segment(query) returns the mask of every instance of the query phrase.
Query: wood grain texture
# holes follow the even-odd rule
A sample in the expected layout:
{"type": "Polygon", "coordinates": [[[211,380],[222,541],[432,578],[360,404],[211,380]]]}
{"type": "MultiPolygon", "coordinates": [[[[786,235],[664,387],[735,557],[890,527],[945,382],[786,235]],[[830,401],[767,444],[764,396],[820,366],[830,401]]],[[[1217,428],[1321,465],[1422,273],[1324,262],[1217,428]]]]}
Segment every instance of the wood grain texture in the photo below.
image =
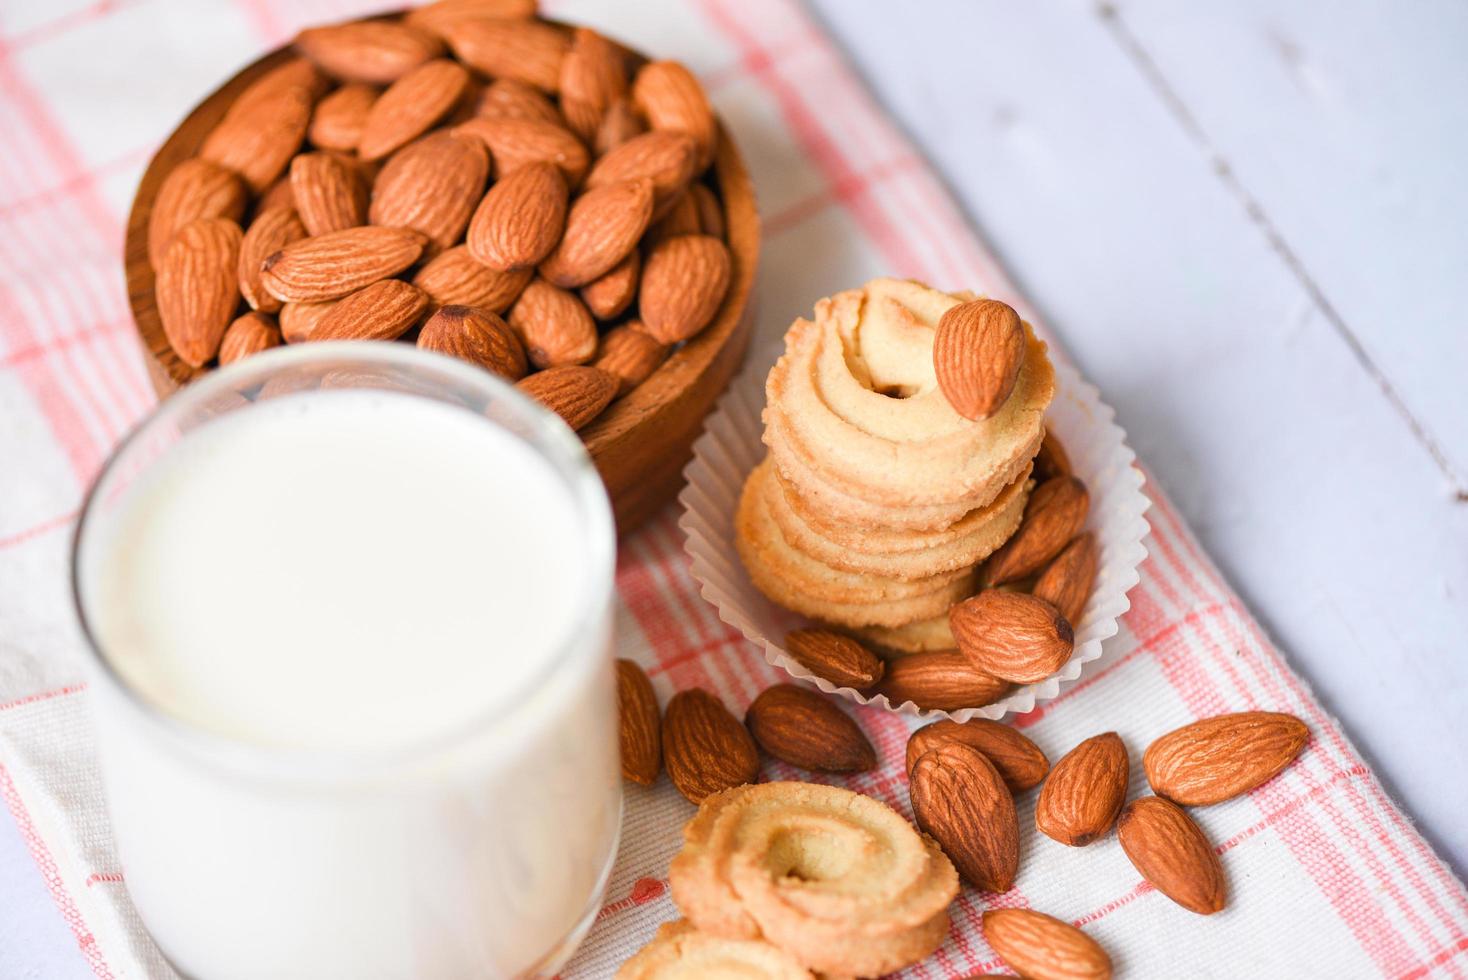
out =
{"type": "MultiPolygon", "coordinates": [[[[710,175],[723,203],[732,267],[730,286],[711,324],[666,360],[645,382],[615,404],[580,433],[611,495],[619,533],[626,535],[660,510],[682,486],[682,473],[703,420],[743,359],[752,324],[746,313],[762,241],[753,183],[738,150],[722,126],[710,175]]],[[[154,298],[154,272],[147,255],[147,225],[161,181],[172,168],[193,154],[239,93],[255,78],[293,56],[288,48],[261,57],[209,95],[187,116],[152,158],[140,183],[126,224],[125,267],[129,301],[144,351],[146,364],[153,386],[163,397],[203,373],[180,360],[164,337],[154,298]]]]}

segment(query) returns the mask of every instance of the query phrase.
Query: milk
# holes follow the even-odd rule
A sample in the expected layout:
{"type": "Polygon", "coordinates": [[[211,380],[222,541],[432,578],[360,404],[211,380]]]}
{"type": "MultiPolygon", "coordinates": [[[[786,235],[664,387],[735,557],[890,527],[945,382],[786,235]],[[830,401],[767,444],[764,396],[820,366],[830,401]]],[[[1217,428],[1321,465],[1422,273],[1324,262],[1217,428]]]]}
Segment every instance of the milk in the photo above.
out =
{"type": "Polygon", "coordinates": [[[518,436],[459,406],[384,390],[342,390],[289,395],[224,414],[189,432],[110,495],[108,519],[85,533],[77,562],[81,605],[107,669],[94,687],[110,810],[128,891],[165,954],[186,974],[202,978],[497,977],[555,965],[576,942],[594,914],[613,855],[620,817],[614,690],[608,652],[608,554],[567,476],[518,436]]]}

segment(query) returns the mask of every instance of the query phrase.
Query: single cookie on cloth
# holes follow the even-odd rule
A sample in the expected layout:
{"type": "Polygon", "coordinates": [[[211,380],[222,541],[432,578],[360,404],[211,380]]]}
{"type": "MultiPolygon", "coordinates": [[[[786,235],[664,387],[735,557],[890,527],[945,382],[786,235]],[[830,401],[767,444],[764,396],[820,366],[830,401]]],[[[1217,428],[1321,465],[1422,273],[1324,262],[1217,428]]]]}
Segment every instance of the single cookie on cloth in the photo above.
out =
{"type": "Polygon", "coordinates": [[[619,980],[715,980],[759,977],[771,980],[812,980],[813,975],[790,954],[760,940],[734,939],[717,937],[701,932],[684,919],[661,925],[652,941],[621,966],[615,976],[619,980]]]}
{"type": "Polygon", "coordinates": [[[943,942],[949,927],[948,907],[960,889],[956,870],[937,845],[884,803],[838,787],[792,782],[740,786],[708,798],[684,830],[685,846],[669,867],[673,901],[700,932],[728,939],[765,941],[789,953],[810,970],[837,976],[878,976],[926,958],[943,942]]]}
{"type": "Polygon", "coordinates": [[[815,320],[797,319],[786,335],[786,350],[766,380],[765,439],[781,477],[832,521],[891,528],[942,528],[992,501],[1028,468],[1043,439],[1043,415],[1054,394],[1054,374],[1043,345],[1026,325],[1026,355],[1012,394],[992,417],[971,421],[956,412],[937,385],[932,356],[933,335],[942,313],[966,299],[905,280],[880,279],[817,302],[815,320]]]}
{"type": "Polygon", "coordinates": [[[893,626],[941,615],[954,603],[972,594],[974,587],[973,568],[963,568],[913,580],[862,574],[833,568],[790,546],[771,515],[771,499],[781,492],[768,460],[755,469],[742,490],[735,519],[737,550],[756,587],[779,605],[826,622],[851,627],[874,625],[893,626]]]}

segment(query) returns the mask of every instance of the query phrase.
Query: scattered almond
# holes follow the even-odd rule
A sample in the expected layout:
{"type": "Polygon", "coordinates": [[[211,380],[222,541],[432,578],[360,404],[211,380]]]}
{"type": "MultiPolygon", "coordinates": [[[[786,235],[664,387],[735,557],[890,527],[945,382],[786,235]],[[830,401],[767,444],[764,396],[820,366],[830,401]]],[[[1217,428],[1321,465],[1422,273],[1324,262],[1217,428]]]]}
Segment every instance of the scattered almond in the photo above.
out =
{"type": "Polygon", "coordinates": [[[647,63],[637,72],[632,91],[633,103],[645,117],[652,129],[686,133],[694,139],[698,150],[697,169],[702,170],[712,162],[718,141],[718,126],[706,96],[696,78],[681,64],[672,60],[647,63]]]}
{"type": "Polygon", "coordinates": [[[302,153],[293,159],[289,172],[297,214],[309,235],[320,235],[366,224],[367,189],[354,168],[334,155],[325,152],[302,153]]]}
{"type": "Polygon", "coordinates": [[[370,161],[385,157],[423,134],[454,107],[467,87],[470,77],[466,69],[454,61],[440,58],[416,66],[386,89],[372,106],[363,125],[357,148],[362,159],[370,161]]]}
{"type": "Polygon", "coordinates": [[[642,668],[631,660],[617,659],[616,665],[619,712],[619,739],[622,773],[625,779],[644,785],[653,785],[660,771],[662,760],[659,708],[652,685],[642,668]]]}
{"type": "Polygon", "coordinates": [[[424,291],[402,280],[386,279],[371,284],[340,299],[317,322],[311,332],[311,341],[346,340],[394,340],[406,333],[422,320],[429,307],[429,298],[424,291]]]}
{"type": "Polygon", "coordinates": [[[593,143],[605,112],[612,103],[625,96],[628,90],[627,66],[621,50],[597,32],[580,26],[573,31],[570,48],[561,63],[559,81],[560,104],[570,129],[588,144],[593,143]]]}
{"type": "MultiPolygon", "coordinates": [[[[682,196],[694,174],[697,161],[697,146],[693,138],[682,132],[654,131],[631,138],[602,156],[586,175],[586,187],[590,189],[625,182],[645,179],[651,181],[653,193],[653,216],[657,218],[667,213],[676,200],[682,196]]],[[[694,226],[691,231],[698,232],[702,227],[694,226]]]]}
{"type": "Polygon", "coordinates": [[[1183,726],[1155,740],[1144,753],[1143,764],[1150,785],[1157,794],[1182,805],[1206,805],[1225,801],[1257,788],[1282,771],[1301,753],[1309,738],[1308,728],[1296,717],[1281,713],[1253,711],[1211,717],[1183,726]]]}
{"type": "Polygon", "coordinates": [[[344,81],[386,85],[395,81],[419,65],[441,55],[443,44],[433,36],[407,24],[381,20],[367,20],[311,28],[301,31],[295,38],[295,47],[326,72],[344,81]]]}
{"type": "Polygon", "coordinates": [[[732,271],[729,252],[722,241],[706,235],[684,235],[664,241],[653,248],[645,261],[640,289],[640,313],[649,333],[665,344],[672,344],[691,338],[707,326],[717,313],[729,286],[732,271]]]}
{"type": "MultiPolygon", "coordinates": [[[[664,763],[674,786],[691,802],[697,804],[713,793],[754,781],[758,774],[759,764],[757,749],[750,734],[716,697],[702,688],[693,688],[676,693],[667,704],[662,729],[664,763]]],[[[531,375],[529,381],[543,375],[531,375]]]]}
{"type": "Polygon", "coordinates": [[[982,923],[984,938],[1006,964],[1023,976],[1035,980],[1108,980],[1112,975],[1111,960],[1103,948],[1081,930],[1049,915],[1023,908],[990,909],[983,913],[982,923]]]}
{"type": "Polygon", "coordinates": [[[422,252],[424,237],[409,229],[363,226],[297,240],[264,260],[261,271],[262,284],[268,293],[283,301],[312,302],[339,298],[375,281],[394,275],[412,265],[422,252]]]}
{"type": "Polygon", "coordinates": [[[580,293],[582,300],[597,319],[605,321],[617,317],[629,308],[636,296],[641,274],[641,251],[633,247],[625,257],[608,271],[582,287],[580,293]]]}
{"type": "Polygon", "coordinates": [[[596,355],[598,338],[595,322],[580,300],[575,295],[538,278],[529,283],[509,311],[508,322],[525,344],[531,363],[539,368],[587,363],[596,355]]]}
{"type": "Polygon", "coordinates": [[[943,741],[924,752],[912,766],[909,789],[914,816],[919,828],[935,838],[965,880],[982,891],[1005,892],[1011,887],[1018,868],[1018,824],[1012,796],[994,766],[981,751],[961,741],[943,741]]]}
{"type": "Polygon", "coordinates": [[[237,273],[238,258],[242,234],[238,225],[225,218],[198,218],[178,229],[166,250],[156,278],[156,302],[164,331],[173,349],[184,362],[199,368],[215,356],[240,300],[237,273]]]}
{"type": "Polygon", "coordinates": [[[923,753],[943,742],[956,741],[965,743],[979,750],[994,766],[1011,793],[1019,793],[1039,785],[1050,769],[1048,759],[1035,743],[1011,726],[992,720],[977,718],[963,723],[944,719],[916,730],[908,739],[906,754],[906,766],[909,772],[923,753]]]}
{"type": "Polygon", "coordinates": [[[315,106],[308,129],[308,140],[317,148],[348,152],[356,150],[370,112],[379,94],[375,87],[362,83],[349,83],[328,94],[315,106]]]}
{"type": "Polygon", "coordinates": [[[1008,400],[1018,378],[1025,354],[1026,338],[1019,316],[1011,306],[995,300],[982,299],[962,303],[947,310],[940,319],[933,339],[933,359],[938,384],[949,404],[963,417],[973,420],[989,418],[1008,400]]]}
{"type": "Polygon", "coordinates": [[[1073,650],[1073,635],[1070,626],[1050,603],[1023,593],[986,590],[953,606],[949,613],[950,627],[960,650],[977,669],[1003,679],[1023,684],[1037,682],[1056,672],[1069,658],[1073,650]]]}
{"type": "Polygon", "coordinates": [[[1051,603],[1072,626],[1078,625],[1092,590],[1099,566],[1099,552],[1094,535],[1088,532],[1078,536],[1057,555],[1037,580],[1032,590],[1032,594],[1051,603]]]}
{"type": "Polygon", "coordinates": [[[628,325],[621,325],[609,331],[601,337],[596,357],[591,364],[615,377],[619,384],[617,397],[624,395],[647,379],[668,357],[670,350],[643,332],[628,325]]]}
{"type": "Polygon", "coordinates": [[[533,162],[547,162],[556,165],[562,172],[569,187],[579,186],[587,171],[589,159],[586,149],[573,134],[560,125],[530,119],[480,116],[457,125],[453,131],[480,140],[488,149],[493,163],[495,180],[500,180],[520,167],[533,162]]]}
{"type": "Polygon", "coordinates": [[[793,630],[785,635],[785,648],[789,656],[815,675],[841,687],[865,689],[879,682],[885,674],[885,663],[856,640],[833,631],[816,628],[793,630]]]}
{"type": "Polygon", "coordinates": [[[613,376],[596,368],[581,366],[553,367],[528,375],[516,384],[519,389],[561,417],[573,430],[578,431],[595,419],[617,395],[617,381],[613,376]]]}
{"type": "Polygon", "coordinates": [[[1082,530],[1089,508],[1089,500],[1085,485],[1073,476],[1051,478],[1038,485],[1027,502],[1021,526],[1011,539],[990,555],[981,568],[980,581],[986,587],[1014,581],[1038,572],[1082,530]]]}
{"type": "Polygon", "coordinates": [[[198,157],[185,160],[168,173],[160,185],[149,219],[148,236],[149,261],[157,268],[170,241],[179,228],[198,218],[223,218],[239,223],[244,213],[248,192],[240,177],[231,170],[198,157]]]}
{"type": "Polygon", "coordinates": [[[483,193],[489,169],[489,159],[481,143],[441,130],[427,135],[396,152],[385,164],[374,185],[369,216],[371,224],[417,230],[428,238],[437,251],[451,247],[461,238],[483,193]]]}
{"type": "Polygon", "coordinates": [[[573,202],[566,219],[565,231],[559,243],[540,265],[540,274],[558,286],[577,287],[587,284],[613,269],[636,245],[651,218],[653,194],[651,180],[641,179],[589,189],[573,202]]]}
{"type": "Polygon", "coordinates": [[[1226,885],[1219,857],[1200,828],[1180,807],[1168,800],[1155,796],[1145,796],[1134,801],[1122,812],[1118,826],[1118,836],[1124,852],[1143,878],[1179,905],[1200,915],[1209,915],[1224,908],[1226,901],[1226,885]]]}
{"type": "Polygon", "coordinates": [[[476,307],[501,314],[509,308],[532,278],[533,268],[500,273],[473,259],[465,245],[459,245],[441,253],[422,266],[413,277],[413,283],[426,291],[437,305],[460,305],[476,307]]]}
{"type": "Polygon", "coordinates": [[[1128,754],[1117,733],[1109,732],[1084,740],[1057,762],[1044,782],[1036,806],[1035,817],[1037,829],[1058,842],[1071,846],[1083,846],[1105,835],[1112,827],[1125,800],[1128,781],[1128,754]]]}
{"type": "Polygon", "coordinates": [[[520,380],[527,372],[527,360],[522,344],[514,332],[499,316],[490,311],[466,306],[450,305],[438,309],[422,327],[417,340],[417,346],[471,362],[512,381],[520,380]]]}
{"type": "Polygon", "coordinates": [[[557,167],[548,162],[533,162],[518,169],[494,184],[478,205],[468,228],[466,243],[474,258],[493,269],[504,271],[533,267],[548,255],[562,237],[568,205],[568,192],[564,178],[557,167]]]}
{"type": "Polygon", "coordinates": [[[281,333],[272,318],[255,310],[240,316],[230,323],[224,334],[218,353],[219,364],[223,366],[267,349],[278,346],[282,343],[281,333]]]}
{"type": "Polygon", "coordinates": [[[529,84],[548,92],[555,92],[559,85],[562,61],[570,48],[570,39],[564,29],[548,23],[524,19],[466,19],[446,27],[446,37],[456,56],[468,66],[491,78],[509,78],[529,84]]]}
{"type": "Polygon", "coordinates": [[[745,722],[759,747],[776,759],[804,769],[826,772],[861,772],[876,768],[876,754],[870,742],[854,720],[819,693],[793,684],[777,684],[761,692],[747,710],[745,722]]]}
{"type": "Polygon", "coordinates": [[[871,692],[885,695],[895,708],[909,701],[923,709],[947,711],[990,704],[1008,692],[1011,686],[1009,682],[979,670],[959,650],[926,652],[907,655],[887,663],[884,676],[871,692]]]}

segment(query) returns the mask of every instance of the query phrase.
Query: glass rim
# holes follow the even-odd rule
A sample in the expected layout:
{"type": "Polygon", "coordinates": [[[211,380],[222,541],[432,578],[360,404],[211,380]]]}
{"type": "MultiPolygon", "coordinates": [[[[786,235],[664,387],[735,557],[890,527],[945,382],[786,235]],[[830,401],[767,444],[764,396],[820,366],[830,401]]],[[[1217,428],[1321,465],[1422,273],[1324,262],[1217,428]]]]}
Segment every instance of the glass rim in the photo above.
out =
{"type": "MultiPolygon", "coordinates": [[[[404,344],[354,341],[330,341],[274,348],[219,368],[165,396],[129,429],[112,449],[84,495],[69,551],[70,598],[88,659],[105,686],[150,726],[188,749],[202,752],[234,768],[280,777],[358,777],[421,761],[513,721],[521,700],[475,713],[463,722],[395,746],[367,748],[295,748],[264,744],[207,728],[174,715],[146,697],[122,675],[105,652],[83,600],[81,561],[84,542],[102,492],[122,461],[145,434],[209,398],[230,391],[239,380],[257,374],[256,385],[289,368],[335,361],[347,366],[392,367],[431,372],[484,394],[488,402],[509,407],[509,414],[526,424],[526,432],[512,432],[542,458],[566,487],[584,529],[582,565],[588,571],[587,598],[541,666],[522,681],[521,692],[536,691],[575,654],[578,641],[610,614],[615,570],[615,525],[606,489],[583,443],[564,421],[501,377],[458,359],[404,344]]],[[[387,391],[393,395],[435,400],[430,393],[387,391]]],[[[481,413],[474,413],[488,426],[498,423],[481,413]]]]}

